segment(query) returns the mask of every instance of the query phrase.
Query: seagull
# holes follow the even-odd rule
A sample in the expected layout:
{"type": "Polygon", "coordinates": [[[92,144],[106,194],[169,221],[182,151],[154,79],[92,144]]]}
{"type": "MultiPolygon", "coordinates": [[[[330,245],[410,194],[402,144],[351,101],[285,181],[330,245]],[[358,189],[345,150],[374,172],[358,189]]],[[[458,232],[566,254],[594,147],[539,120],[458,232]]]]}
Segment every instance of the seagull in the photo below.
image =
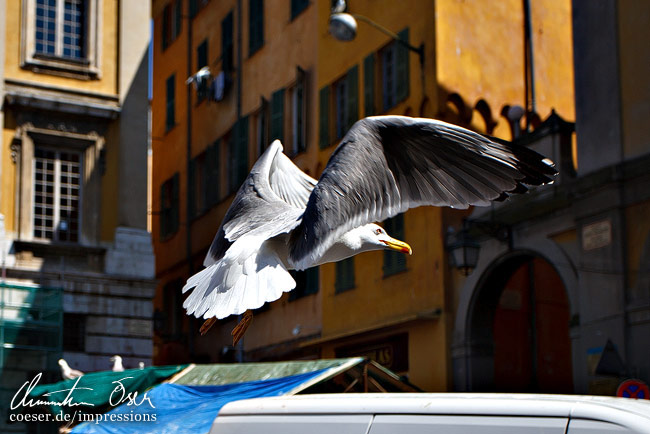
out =
{"type": "Polygon", "coordinates": [[[111,363],[112,362],[113,362],[112,371],[115,372],[121,372],[125,370],[124,367],[122,363],[122,357],[118,355],[115,355],[110,358],[111,363]]]}
{"type": "Polygon", "coordinates": [[[138,365],[139,369],[141,370],[145,368],[145,363],[141,361],[140,361],[138,365]]]}
{"type": "Polygon", "coordinates": [[[244,313],[243,319],[233,331],[233,345],[243,335],[252,318],[251,310],[273,301],[297,286],[288,270],[302,270],[325,263],[338,261],[366,251],[390,250],[411,254],[413,249],[406,243],[391,237],[376,223],[415,207],[426,205],[465,209],[472,205],[487,206],[494,200],[505,200],[510,194],[527,192],[525,184],[535,186],[552,182],[557,173],[552,162],[534,151],[437,120],[402,116],[374,116],[357,121],[349,130],[331,156],[318,181],[301,171],[284,153],[280,141],[274,141],[255,164],[236,195],[217,232],[203,264],[206,268],[189,278],[182,291],[193,290],[182,304],[188,314],[207,319],[199,331],[204,335],[217,319],[244,313]]]}
{"type": "Polygon", "coordinates": [[[78,370],[74,369],[72,369],[64,359],[60,359],[59,358],[58,363],[61,369],[61,374],[63,379],[67,380],[69,379],[73,379],[84,375],[84,373],[78,370]]]}

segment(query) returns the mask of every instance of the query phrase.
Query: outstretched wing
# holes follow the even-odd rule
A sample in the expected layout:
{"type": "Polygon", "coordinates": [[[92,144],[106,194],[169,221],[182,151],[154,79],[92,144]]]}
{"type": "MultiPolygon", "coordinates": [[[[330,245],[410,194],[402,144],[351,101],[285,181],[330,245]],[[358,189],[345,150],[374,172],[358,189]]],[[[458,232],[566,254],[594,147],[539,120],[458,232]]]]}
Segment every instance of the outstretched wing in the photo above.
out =
{"type": "Polygon", "coordinates": [[[231,244],[245,234],[266,235],[267,239],[279,234],[290,231],[299,223],[299,219],[308,201],[309,196],[317,181],[304,173],[283,153],[280,141],[275,140],[258,160],[240,188],[226,214],[204,261],[206,267],[221,259],[231,244]]]}
{"type": "Polygon", "coordinates": [[[423,205],[446,206],[465,209],[470,205],[486,206],[493,200],[504,199],[510,194],[528,191],[524,184],[540,185],[551,181],[556,172],[549,160],[529,149],[493,141],[481,135],[460,127],[436,120],[398,116],[379,116],[362,119],[353,125],[331,157],[317,185],[312,192],[301,223],[291,234],[290,261],[298,269],[306,268],[317,261],[342,234],[364,224],[385,219],[411,208],[423,205]]]}

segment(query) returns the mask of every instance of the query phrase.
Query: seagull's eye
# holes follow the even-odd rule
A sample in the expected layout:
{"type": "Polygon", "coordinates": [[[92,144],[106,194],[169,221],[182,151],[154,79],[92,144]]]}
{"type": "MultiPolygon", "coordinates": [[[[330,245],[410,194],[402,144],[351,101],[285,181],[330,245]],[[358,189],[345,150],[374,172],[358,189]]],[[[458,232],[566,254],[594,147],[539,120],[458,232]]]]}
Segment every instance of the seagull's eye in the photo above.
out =
{"type": "Polygon", "coordinates": [[[375,234],[378,235],[380,235],[382,232],[382,230],[378,228],[378,229],[375,230],[375,234]]]}

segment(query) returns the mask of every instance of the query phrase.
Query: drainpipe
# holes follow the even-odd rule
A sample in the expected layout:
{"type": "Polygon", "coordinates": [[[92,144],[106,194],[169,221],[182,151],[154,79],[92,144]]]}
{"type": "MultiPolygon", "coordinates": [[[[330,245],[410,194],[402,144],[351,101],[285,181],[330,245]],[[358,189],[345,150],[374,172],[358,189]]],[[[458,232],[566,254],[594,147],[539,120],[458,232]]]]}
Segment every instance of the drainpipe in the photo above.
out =
{"type": "MultiPolygon", "coordinates": [[[[189,188],[190,190],[189,180],[191,161],[192,125],[192,86],[186,85],[187,108],[186,115],[186,175],[187,182],[186,185],[186,216],[186,243],[188,272],[190,276],[194,274],[191,237],[191,205],[189,201],[189,188]]],[[[187,24],[187,72],[186,76],[189,77],[193,75],[192,66],[192,34],[192,18],[190,14],[188,1],[187,24]]],[[[194,334],[192,327],[194,319],[190,317],[190,324],[188,332],[188,348],[191,359],[194,354],[194,334]]]]}
{"type": "MultiPolygon", "coordinates": [[[[242,110],[242,78],[243,74],[242,67],[242,0],[237,0],[237,14],[236,18],[237,22],[237,61],[237,77],[236,100],[236,130],[234,135],[237,145],[240,143],[239,136],[241,129],[240,125],[242,110]]],[[[244,360],[244,337],[242,337],[238,343],[236,349],[236,361],[241,364],[244,360]]],[[[242,315],[238,315],[237,320],[238,322],[242,320],[242,315]]]]}
{"type": "Polygon", "coordinates": [[[526,100],[526,132],[530,132],[530,118],[532,114],[536,112],[535,82],[534,67],[534,57],[532,33],[532,28],[531,5],[530,0],[523,0],[524,17],[525,55],[525,78],[526,100]]]}

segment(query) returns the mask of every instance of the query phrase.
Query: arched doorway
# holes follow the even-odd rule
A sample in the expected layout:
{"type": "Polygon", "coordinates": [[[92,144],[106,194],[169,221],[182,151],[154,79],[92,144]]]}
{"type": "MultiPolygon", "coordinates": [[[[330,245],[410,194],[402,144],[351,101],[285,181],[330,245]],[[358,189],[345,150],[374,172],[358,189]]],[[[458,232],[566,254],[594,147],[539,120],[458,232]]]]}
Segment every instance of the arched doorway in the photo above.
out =
{"type": "Polygon", "coordinates": [[[475,365],[471,376],[480,381],[473,381],[474,389],[508,392],[573,393],[571,345],[569,334],[570,308],[566,290],[560,277],[551,264],[541,257],[523,252],[503,261],[487,272],[479,285],[471,312],[470,329],[471,341],[483,348],[483,363],[475,365]]]}

